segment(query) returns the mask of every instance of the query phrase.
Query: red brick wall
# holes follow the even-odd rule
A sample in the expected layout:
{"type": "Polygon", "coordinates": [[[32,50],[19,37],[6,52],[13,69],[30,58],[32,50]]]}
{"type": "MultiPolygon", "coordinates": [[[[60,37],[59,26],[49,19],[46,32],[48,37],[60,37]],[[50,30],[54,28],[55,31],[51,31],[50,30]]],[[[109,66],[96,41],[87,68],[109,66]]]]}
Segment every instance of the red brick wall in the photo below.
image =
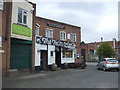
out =
{"type": "MultiPolygon", "coordinates": [[[[86,43],[85,45],[81,45],[81,49],[85,49],[86,53],[85,51],[86,55],[86,60],[89,61],[89,54],[90,48],[92,50],[96,50],[98,45],[102,44],[100,43],[102,42],[96,42],[94,43],[86,43]]],[[[113,48],[113,41],[107,41],[108,42],[113,48]]],[[[116,41],[115,45],[116,43],[116,47],[118,46],[116,41]]],[[[117,52],[117,48],[116,49],[117,52]]]]}
{"type": "Polygon", "coordinates": [[[5,51],[4,52],[2,56],[2,65],[3,69],[2,67],[3,71],[4,72],[8,72],[9,71],[10,57],[10,41],[11,27],[11,22],[12,8],[12,2],[4,2],[4,7],[2,13],[2,29],[3,43],[3,48],[1,48],[5,51]]]}
{"type": "MultiPolygon", "coordinates": [[[[80,46],[81,38],[81,30],[80,32],[81,28],[80,27],[74,26],[67,24],[55,21],[43,18],[37,17],[36,18],[36,24],[37,22],[40,26],[40,34],[41,36],[45,36],[45,32],[46,28],[53,29],[53,39],[61,40],[60,39],[60,31],[65,31],[67,33],[75,33],[76,34],[77,42],[75,42],[77,48],[77,52],[81,53],[79,52],[81,52],[80,46]],[[61,24],[65,26],[65,29],[61,29],[52,27],[46,26],[46,24],[49,20],[50,21],[54,23],[61,24]]],[[[76,59],[76,62],[80,62],[81,60],[80,59],[76,59]]],[[[67,40],[67,42],[70,42],[70,40],[67,40]]]]}

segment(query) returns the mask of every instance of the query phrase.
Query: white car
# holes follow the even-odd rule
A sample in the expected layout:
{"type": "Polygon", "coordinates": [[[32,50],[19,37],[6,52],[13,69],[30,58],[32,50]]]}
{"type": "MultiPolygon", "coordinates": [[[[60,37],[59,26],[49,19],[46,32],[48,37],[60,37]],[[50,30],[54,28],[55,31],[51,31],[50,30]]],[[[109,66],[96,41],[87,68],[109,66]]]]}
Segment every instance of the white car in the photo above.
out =
{"type": "Polygon", "coordinates": [[[115,70],[119,71],[119,61],[114,58],[104,58],[100,60],[97,65],[97,69],[103,69],[105,71],[111,69],[117,69],[115,70]]]}

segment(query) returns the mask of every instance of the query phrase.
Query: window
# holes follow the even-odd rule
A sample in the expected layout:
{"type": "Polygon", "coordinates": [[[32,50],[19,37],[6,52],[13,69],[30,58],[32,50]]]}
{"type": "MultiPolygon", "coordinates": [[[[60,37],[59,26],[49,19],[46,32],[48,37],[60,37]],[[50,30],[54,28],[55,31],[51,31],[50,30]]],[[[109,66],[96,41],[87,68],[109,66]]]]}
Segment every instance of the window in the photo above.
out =
{"type": "Polygon", "coordinates": [[[70,33],[67,34],[67,39],[70,39],[70,33]]]}
{"type": "Polygon", "coordinates": [[[27,10],[26,10],[19,8],[18,9],[18,23],[23,24],[27,25],[25,24],[27,24],[27,14],[28,14],[27,10]]]}
{"type": "Polygon", "coordinates": [[[60,33],[60,40],[66,40],[66,32],[62,31],[60,33]]]}
{"type": "Polygon", "coordinates": [[[53,51],[51,51],[51,56],[53,56],[53,51]]]}
{"type": "Polygon", "coordinates": [[[76,42],[76,34],[71,34],[71,41],[76,42]]]}
{"type": "Polygon", "coordinates": [[[73,56],[73,51],[71,50],[64,49],[63,52],[63,58],[72,58],[73,56]]]}
{"type": "Polygon", "coordinates": [[[53,30],[51,29],[46,29],[46,37],[51,38],[53,38],[53,30]]]}
{"type": "Polygon", "coordinates": [[[0,0],[0,9],[3,10],[3,0],[0,0]]]}
{"type": "Polygon", "coordinates": [[[39,26],[36,26],[35,31],[35,35],[39,35],[39,26]]]}
{"type": "Polygon", "coordinates": [[[2,36],[0,36],[0,49],[2,46],[2,36]]]}
{"type": "Polygon", "coordinates": [[[77,51],[75,49],[74,54],[74,58],[77,58],[77,51]]]}

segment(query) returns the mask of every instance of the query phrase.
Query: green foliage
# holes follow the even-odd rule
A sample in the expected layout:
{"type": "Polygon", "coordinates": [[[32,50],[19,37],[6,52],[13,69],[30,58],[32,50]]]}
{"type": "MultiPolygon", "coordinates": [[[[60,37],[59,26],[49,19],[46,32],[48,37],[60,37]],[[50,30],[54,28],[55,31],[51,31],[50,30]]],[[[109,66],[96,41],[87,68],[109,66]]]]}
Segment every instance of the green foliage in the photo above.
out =
{"type": "Polygon", "coordinates": [[[104,58],[108,57],[112,57],[115,52],[111,45],[107,42],[103,42],[97,49],[97,53],[100,57],[104,57],[104,58]]]}

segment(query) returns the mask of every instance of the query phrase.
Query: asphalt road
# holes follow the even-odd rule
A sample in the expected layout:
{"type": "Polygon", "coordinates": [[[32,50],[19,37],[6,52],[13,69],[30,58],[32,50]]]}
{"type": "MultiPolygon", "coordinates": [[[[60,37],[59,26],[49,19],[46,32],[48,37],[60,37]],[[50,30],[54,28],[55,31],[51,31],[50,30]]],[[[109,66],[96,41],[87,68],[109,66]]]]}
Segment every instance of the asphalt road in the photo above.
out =
{"type": "Polygon", "coordinates": [[[116,71],[109,71],[105,72],[101,70],[96,70],[96,64],[92,63],[88,63],[86,69],[69,69],[54,71],[47,71],[34,74],[26,75],[22,76],[18,76],[5,78],[3,80],[3,88],[118,88],[118,72],[116,71]]]}

